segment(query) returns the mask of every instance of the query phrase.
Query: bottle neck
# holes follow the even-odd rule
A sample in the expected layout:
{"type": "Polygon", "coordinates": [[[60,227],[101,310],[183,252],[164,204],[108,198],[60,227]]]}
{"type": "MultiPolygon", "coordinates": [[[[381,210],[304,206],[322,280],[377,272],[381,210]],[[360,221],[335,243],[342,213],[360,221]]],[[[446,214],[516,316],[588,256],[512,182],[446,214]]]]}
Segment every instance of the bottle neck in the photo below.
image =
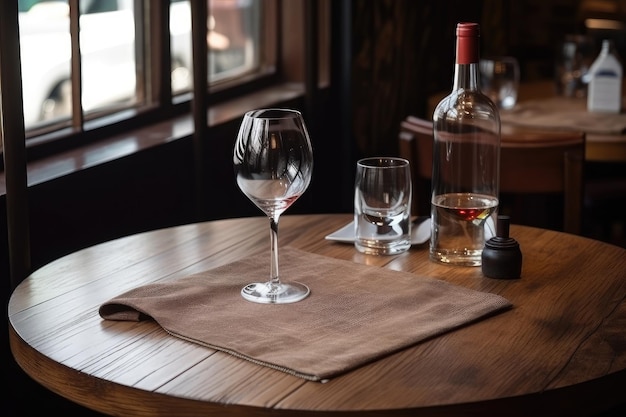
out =
{"type": "Polygon", "coordinates": [[[455,71],[453,87],[454,90],[462,89],[475,91],[479,90],[479,47],[478,28],[471,30],[457,30],[456,53],[455,71]]]}
{"type": "Polygon", "coordinates": [[[457,63],[455,66],[453,88],[453,92],[462,89],[468,91],[479,91],[479,78],[478,63],[461,64],[457,63]]]}
{"type": "Polygon", "coordinates": [[[612,53],[611,42],[607,40],[604,40],[602,44],[600,55],[606,56],[612,53]]]}

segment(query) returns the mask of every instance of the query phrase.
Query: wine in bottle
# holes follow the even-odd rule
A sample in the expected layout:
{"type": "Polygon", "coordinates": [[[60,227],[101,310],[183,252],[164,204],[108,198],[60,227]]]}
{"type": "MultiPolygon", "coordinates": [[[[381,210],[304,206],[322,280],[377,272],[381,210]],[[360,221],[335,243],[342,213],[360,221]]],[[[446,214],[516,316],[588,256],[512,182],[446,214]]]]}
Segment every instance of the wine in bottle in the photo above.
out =
{"type": "Polygon", "coordinates": [[[466,266],[480,266],[482,251],[486,241],[495,235],[499,196],[500,142],[500,120],[497,106],[479,89],[479,25],[475,23],[458,23],[456,30],[456,57],[452,92],[437,105],[433,115],[433,131],[434,135],[431,210],[432,225],[430,247],[430,259],[441,263],[466,266]]]}

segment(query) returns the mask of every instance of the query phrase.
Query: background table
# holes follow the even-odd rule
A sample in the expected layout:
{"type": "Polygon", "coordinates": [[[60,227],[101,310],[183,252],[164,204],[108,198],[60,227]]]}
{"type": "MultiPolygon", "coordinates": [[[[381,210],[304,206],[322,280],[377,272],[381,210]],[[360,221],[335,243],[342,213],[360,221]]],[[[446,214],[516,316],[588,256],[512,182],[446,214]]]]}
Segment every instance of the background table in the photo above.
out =
{"type": "MultiPolygon", "coordinates": [[[[531,103],[545,100],[550,105],[541,107],[544,117],[555,121],[553,126],[547,125],[548,128],[558,129],[567,128],[556,121],[569,112],[575,113],[586,110],[586,98],[574,98],[556,97],[554,82],[550,80],[540,80],[520,84],[518,102],[522,106],[527,106],[531,103]]],[[[626,130],[619,134],[602,132],[605,126],[590,126],[591,130],[586,129],[584,123],[570,126],[573,129],[585,131],[586,141],[585,160],[596,162],[626,162],[626,130]]],[[[546,129],[546,123],[533,124],[533,118],[515,121],[516,115],[515,108],[511,119],[507,111],[501,111],[503,134],[509,134],[516,129],[546,129]],[[521,122],[520,126],[514,125],[521,122]],[[508,121],[514,121],[513,125],[508,121]]],[[[609,114],[589,114],[612,120],[617,118],[624,120],[623,110],[621,115],[609,114]]],[[[624,94],[626,98],[626,81],[623,87],[624,94]]],[[[622,99],[625,104],[626,99],[622,99]]]]}
{"type": "Polygon", "coordinates": [[[515,304],[513,309],[411,347],[325,383],[310,382],[169,336],[155,322],[104,322],[98,315],[99,304],[129,289],[161,279],[180,278],[259,253],[269,253],[269,226],[266,218],[232,219],[187,225],[140,234],[97,245],[59,259],[38,270],[17,287],[9,302],[10,344],[16,360],[30,376],[52,390],[92,409],[116,415],[234,415],[336,415],[355,410],[361,415],[423,415],[427,416],[466,415],[583,415],[599,412],[623,403],[626,374],[626,250],[589,239],[541,229],[513,226],[510,234],[520,242],[524,257],[521,280],[498,280],[482,277],[480,268],[449,267],[428,261],[427,243],[394,258],[360,255],[352,245],[327,241],[323,237],[351,220],[351,215],[282,216],[280,244],[323,255],[444,280],[476,290],[500,294],[515,304]]]}
{"type": "MultiPolygon", "coordinates": [[[[626,130],[620,134],[616,134],[592,132],[586,132],[586,139],[585,160],[591,162],[626,162],[626,130]]],[[[555,86],[553,80],[540,80],[520,83],[518,93],[518,103],[522,104],[537,100],[545,99],[552,100],[558,99],[555,86]]],[[[502,130],[503,142],[510,136],[520,136],[530,129],[539,131],[548,129],[545,124],[533,125],[531,119],[519,121],[524,123],[520,125],[509,123],[506,115],[512,111],[502,110],[502,130]]],[[[449,93],[443,92],[428,97],[428,118],[432,120],[432,114],[438,102],[449,93]]],[[[563,98],[580,105],[576,107],[586,108],[586,98],[563,98]]],[[[555,105],[548,110],[556,115],[568,110],[561,106],[555,105]]],[[[562,125],[556,124],[550,128],[557,130],[565,129],[562,125]]],[[[624,94],[626,97],[626,81],[623,85],[624,94]]],[[[584,130],[576,126],[575,130],[584,130]]]]}

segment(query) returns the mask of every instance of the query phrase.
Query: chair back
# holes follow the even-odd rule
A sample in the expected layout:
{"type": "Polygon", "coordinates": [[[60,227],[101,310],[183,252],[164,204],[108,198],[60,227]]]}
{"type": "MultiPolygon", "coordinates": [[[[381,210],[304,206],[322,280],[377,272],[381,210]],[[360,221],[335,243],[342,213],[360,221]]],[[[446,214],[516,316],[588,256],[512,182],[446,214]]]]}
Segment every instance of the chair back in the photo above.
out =
{"type": "MultiPolygon", "coordinates": [[[[563,199],[562,230],[569,233],[580,234],[582,223],[583,189],[583,172],[585,141],[585,133],[576,131],[540,131],[507,127],[502,130],[500,178],[500,193],[510,195],[518,202],[533,195],[561,195],[563,199]]],[[[432,175],[432,161],[433,137],[432,122],[409,115],[401,124],[399,136],[399,154],[410,161],[414,185],[414,198],[413,202],[418,214],[427,214],[430,209],[430,189],[425,191],[424,184],[429,183],[432,175]]],[[[513,223],[530,224],[519,205],[513,202],[510,215],[513,223]]]]}
{"type": "Polygon", "coordinates": [[[400,156],[410,161],[413,186],[413,199],[412,201],[413,213],[419,215],[428,215],[430,212],[430,194],[432,171],[433,145],[433,131],[432,122],[412,116],[408,116],[401,124],[399,136],[399,150],[400,156]]]}

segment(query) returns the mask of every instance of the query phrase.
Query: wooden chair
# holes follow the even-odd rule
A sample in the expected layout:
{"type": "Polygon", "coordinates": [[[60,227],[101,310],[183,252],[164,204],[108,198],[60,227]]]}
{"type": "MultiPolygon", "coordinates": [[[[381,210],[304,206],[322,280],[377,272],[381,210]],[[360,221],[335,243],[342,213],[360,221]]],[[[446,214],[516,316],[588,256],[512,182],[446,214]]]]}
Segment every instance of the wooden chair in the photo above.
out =
{"type": "Polygon", "coordinates": [[[412,116],[408,116],[405,120],[401,122],[399,137],[399,150],[400,156],[408,160],[411,166],[413,187],[412,200],[413,213],[417,215],[430,215],[430,203],[433,149],[433,131],[432,122],[412,116]]]}
{"type": "MultiPolygon", "coordinates": [[[[585,141],[584,132],[566,131],[538,131],[523,129],[503,129],[501,147],[500,188],[501,202],[503,195],[513,196],[510,215],[513,222],[534,225],[533,220],[526,217],[521,203],[532,196],[543,195],[560,195],[563,200],[562,230],[569,233],[580,234],[582,225],[583,189],[583,172],[585,141]]],[[[410,161],[412,168],[414,191],[413,205],[416,209],[416,214],[427,214],[430,210],[430,181],[432,173],[433,132],[432,122],[412,116],[401,122],[399,137],[399,154],[410,161]],[[424,191],[427,183],[428,189],[424,191]]]]}

